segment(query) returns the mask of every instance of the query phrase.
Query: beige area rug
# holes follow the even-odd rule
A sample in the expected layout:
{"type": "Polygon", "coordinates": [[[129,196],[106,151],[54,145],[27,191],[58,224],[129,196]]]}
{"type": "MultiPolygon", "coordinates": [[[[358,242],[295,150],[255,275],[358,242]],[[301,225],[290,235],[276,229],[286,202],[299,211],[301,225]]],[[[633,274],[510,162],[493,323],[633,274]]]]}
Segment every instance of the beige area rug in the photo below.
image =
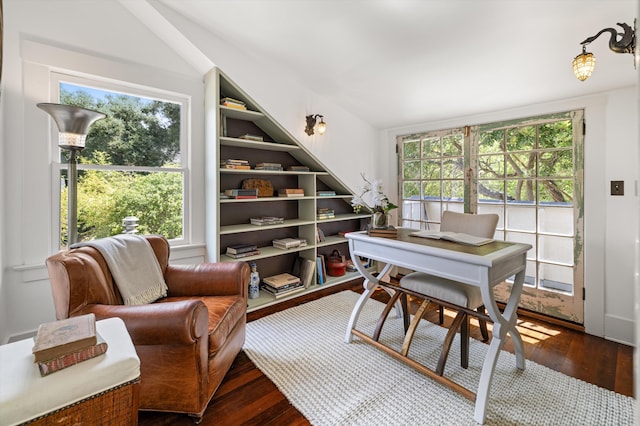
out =
{"type": "MultiPolygon", "coordinates": [[[[351,345],[344,342],[347,323],[352,309],[359,295],[350,291],[344,291],[315,301],[279,312],[248,324],[245,351],[251,359],[276,385],[296,408],[314,425],[475,425],[473,418],[474,404],[457,393],[439,384],[355,337],[351,345]]],[[[524,372],[516,369],[514,355],[503,351],[499,358],[489,400],[485,425],[619,425],[633,425],[633,399],[562,374],[527,360],[524,372]]],[[[444,374],[476,392],[487,344],[471,339],[469,369],[464,371],[459,364],[459,341],[454,342],[444,374]]],[[[435,367],[445,329],[424,320],[413,340],[410,355],[428,367],[435,367]]],[[[396,348],[402,347],[402,319],[393,318],[392,312],[383,330],[381,341],[396,348]]],[[[383,304],[369,299],[361,315],[357,328],[371,334],[383,304]]]]}

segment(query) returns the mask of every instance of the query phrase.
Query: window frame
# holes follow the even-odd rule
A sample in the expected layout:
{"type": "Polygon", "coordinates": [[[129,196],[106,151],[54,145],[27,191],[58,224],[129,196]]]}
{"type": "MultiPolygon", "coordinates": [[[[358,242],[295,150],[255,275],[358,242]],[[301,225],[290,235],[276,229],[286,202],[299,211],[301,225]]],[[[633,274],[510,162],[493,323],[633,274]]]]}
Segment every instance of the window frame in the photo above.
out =
{"type": "MultiPolygon", "coordinates": [[[[84,164],[78,163],[77,167],[78,171],[84,170],[181,173],[183,185],[182,228],[182,238],[168,240],[171,246],[185,245],[190,243],[191,216],[190,211],[191,201],[190,196],[191,181],[189,148],[191,143],[190,132],[191,96],[156,88],[85,74],[80,75],[70,72],[50,71],[50,95],[54,102],[60,102],[60,84],[65,83],[141,97],[180,104],[180,167],[167,168],[163,167],[107,165],[84,164]]],[[[61,234],[60,212],[63,202],[60,196],[59,178],[62,171],[68,169],[68,164],[65,160],[58,145],[58,132],[56,126],[52,124],[49,151],[51,170],[51,205],[53,210],[51,216],[51,240],[55,251],[60,250],[61,234]]]]}

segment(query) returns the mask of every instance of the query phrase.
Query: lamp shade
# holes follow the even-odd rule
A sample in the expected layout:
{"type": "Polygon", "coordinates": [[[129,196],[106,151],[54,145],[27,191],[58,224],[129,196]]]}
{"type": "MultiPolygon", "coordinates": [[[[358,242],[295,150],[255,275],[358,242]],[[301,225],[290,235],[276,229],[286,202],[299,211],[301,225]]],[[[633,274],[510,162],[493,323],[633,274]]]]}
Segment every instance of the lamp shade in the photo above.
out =
{"type": "Polygon", "coordinates": [[[592,53],[586,52],[583,48],[583,52],[574,58],[573,63],[573,70],[576,77],[581,81],[583,81],[590,77],[595,67],[596,61],[595,57],[592,53]]]}
{"type": "Polygon", "coordinates": [[[56,123],[59,130],[59,146],[66,149],[84,149],[86,138],[90,126],[96,121],[107,116],[100,112],[74,106],[51,103],[38,103],[36,106],[50,114],[56,123]]]}

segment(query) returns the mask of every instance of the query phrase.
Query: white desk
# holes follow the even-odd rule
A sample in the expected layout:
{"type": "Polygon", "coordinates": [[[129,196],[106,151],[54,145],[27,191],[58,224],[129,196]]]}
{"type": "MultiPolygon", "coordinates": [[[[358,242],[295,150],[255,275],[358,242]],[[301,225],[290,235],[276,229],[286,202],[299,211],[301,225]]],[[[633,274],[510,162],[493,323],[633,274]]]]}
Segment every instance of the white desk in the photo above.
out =
{"type": "MultiPolygon", "coordinates": [[[[378,285],[378,278],[374,277],[360,262],[359,257],[369,258],[387,264],[377,276],[382,277],[394,265],[446,278],[480,287],[485,307],[493,323],[492,339],[484,363],[478,388],[475,397],[475,408],[474,419],[480,423],[484,423],[488,398],[494,370],[500,351],[504,345],[507,332],[511,336],[515,350],[517,368],[524,369],[525,363],[523,342],[516,328],[517,310],[525,275],[526,255],[531,246],[526,244],[498,241],[479,247],[467,246],[449,242],[409,236],[414,229],[399,229],[397,239],[379,238],[371,238],[364,232],[347,233],[352,261],[365,278],[364,291],[355,306],[350,318],[345,339],[348,344],[354,334],[363,334],[355,329],[362,308],[378,285]],[[503,312],[498,309],[492,290],[494,286],[515,275],[510,297],[503,312]]],[[[447,379],[434,373],[431,377],[446,384],[464,394],[466,389],[447,379]]],[[[401,360],[415,367],[419,367],[416,362],[406,358],[401,360]]],[[[399,359],[404,357],[389,353],[399,359]]]]}
{"type": "MultiPolygon", "coordinates": [[[[105,354],[42,377],[32,355],[33,339],[27,339],[0,346],[0,425],[13,425],[36,419],[41,419],[48,414],[60,412],[70,407],[78,407],[82,402],[122,386],[132,387],[140,378],[140,362],[123,321],[118,317],[95,322],[97,330],[107,343],[108,348],[105,354]]],[[[128,403],[130,409],[124,411],[133,417],[130,422],[117,423],[118,418],[109,416],[119,416],[119,412],[87,413],[80,411],[74,414],[86,424],[92,423],[91,416],[98,416],[96,421],[103,421],[110,424],[137,424],[137,384],[132,399],[135,405],[128,403]]]]}

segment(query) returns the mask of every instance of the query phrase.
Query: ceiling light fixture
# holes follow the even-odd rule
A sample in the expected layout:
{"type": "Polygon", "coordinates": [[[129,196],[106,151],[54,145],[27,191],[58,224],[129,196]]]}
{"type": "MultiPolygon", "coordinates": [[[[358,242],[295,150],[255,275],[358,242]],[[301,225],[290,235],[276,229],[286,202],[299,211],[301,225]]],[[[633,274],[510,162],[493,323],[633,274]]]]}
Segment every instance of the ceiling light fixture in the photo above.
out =
{"type": "Polygon", "coordinates": [[[624,33],[619,33],[613,28],[606,28],[600,31],[595,35],[586,39],[580,43],[582,46],[582,53],[575,57],[572,64],[574,73],[579,80],[583,81],[590,77],[595,67],[596,60],[594,55],[586,50],[586,46],[598,38],[603,32],[610,32],[609,48],[614,52],[619,53],[629,53],[633,55],[634,67],[636,66],[635,50],[636,44],[636,23],[635,19],[633,28],[625,23],[617,23],[617,25],[623,28],[624,33]],[[620,35],[620,40],[617,39],[620,35]]]}
{"type": "Polygon", "coordinates": [[[323,119],[323,116],[319,114],[313,115],[306,115],[306,122],[305,133],[310,136],[314,134],[314,130],[317,130],[318,134],[323,135],[326,130],[326,124],[323,119]],[[317,121],[318,118],[321,120],[318,124],[317,121]],[[317,123],[317,127],[316,124],[317,123]]]}

